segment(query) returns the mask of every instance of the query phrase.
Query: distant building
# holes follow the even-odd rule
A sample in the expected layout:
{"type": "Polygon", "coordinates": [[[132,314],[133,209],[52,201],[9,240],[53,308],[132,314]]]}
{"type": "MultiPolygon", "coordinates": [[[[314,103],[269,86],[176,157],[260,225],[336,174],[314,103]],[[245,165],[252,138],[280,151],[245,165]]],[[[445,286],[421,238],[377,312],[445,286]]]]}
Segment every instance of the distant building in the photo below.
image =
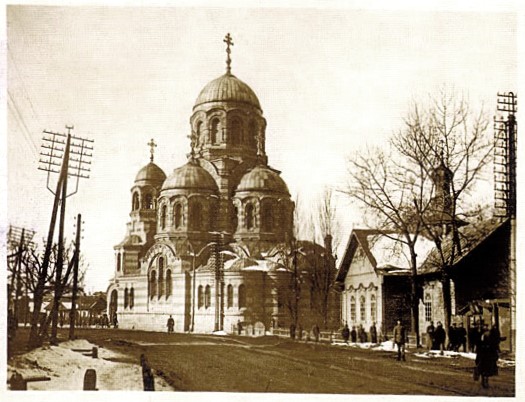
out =
{"type": "MultiPolygon", "coordinates": [[[[299,314],[290,306],[295,297],[290,295],[294,282],[302,286],[316,282],[320,272],[326,272],[329,277],[325,282],[331,284],[336,271],[330,243],[326,248],[310,242],[293,242],[293,220],[294,206],[287,185],[280,176],[280,172],[269,165],[265,149],[266,123],[259,100],[251,88],[231,73],[229,54],[227,72],[205,86],[197,97],[190,120],[191,141],[187,164],[174,169],[168,176],[155,164],[152,147],[150,162],[139,171],[131,188],[130,217],[125,238],[115,246],[114,278],[110,282],[107,292],[109,317],[118,316],[119,327],[164,331],[169,314],[175,319],[175,331],[211,332],[215,330],[234,332],[239,324],[245,329],[256,324],[265,328],[289,326],[291,322],[303,320],[305,325],[323,324],[318,292],[301,291],[299,314]]],[[[334,293],[330,287],[331,303],[334,293]]]]}

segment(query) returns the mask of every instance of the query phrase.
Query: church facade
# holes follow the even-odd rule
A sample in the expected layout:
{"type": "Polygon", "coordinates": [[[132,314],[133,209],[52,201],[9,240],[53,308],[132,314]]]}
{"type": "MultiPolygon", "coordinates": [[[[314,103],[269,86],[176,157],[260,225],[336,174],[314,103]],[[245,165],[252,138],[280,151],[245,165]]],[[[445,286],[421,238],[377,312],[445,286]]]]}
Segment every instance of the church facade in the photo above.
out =
{"type": "Polygon", "coordinates": [[[197,97],[190,120],[191,130],[190,152],[188,162],[167,175],[154,162],[153,141],[150,162],[139,171],[131,188],[131,217],[124,240],[114,247],[115,255],[114,276],[107,290],[109,318],[117,317],[120,327],[164,331],[170,314],[175,322],[175,331],[208,332],[219,331],[232,332],[256,325],[266,328],[314,322],[320,326],[328,320],[326,297],[297,288],[317,284],[320,270],[327,274],[323,284],[332,299],[332,291],[328,287],[336,273],[329,240],[322,246],[309,242],[299,242],[294,239],[294,204],[279,171],[269,166],[265,150],[266,122],[258,98],[250,87],[231,73],[230,47],[231,39],[228,35],[225,41],[228,45],[227,72],[207,84],[197,97]]]}

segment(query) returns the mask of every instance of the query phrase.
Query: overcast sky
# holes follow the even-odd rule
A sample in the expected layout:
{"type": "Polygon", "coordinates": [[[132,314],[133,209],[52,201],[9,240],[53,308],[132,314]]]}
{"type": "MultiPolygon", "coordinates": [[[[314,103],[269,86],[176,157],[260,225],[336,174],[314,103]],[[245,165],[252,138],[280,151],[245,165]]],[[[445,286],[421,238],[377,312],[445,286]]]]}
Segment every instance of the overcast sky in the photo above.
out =
{"type": "MultiPolygon", "coordinates": [[[[75,125],[74,134],[95,140],[91,179],[81,181],[79,192],[67,200],[66,235],[73,239],[75,215],[82,212],[85,228],[82,246],[89,268],[86,279],[89,290],[105,290],[114,268],[113,246],[123,239],[131,205],[130,189],[137,171],[150,160],[147,142],[153,137],[158,145],[154,161],[168,174],[185,162],[189,148],[189,120],[195,99],[205,84],[226,72],[224,36],[229,31],[233,37],[232,72],[256,92],[267,120],[266,143],[270,166],[280,170],[293,195],[311,201],[325,185],[341,188],[345,183],[346,157],[366,144],[382,144],[387,136],[402,126],[402,119],[413,100],[424,99],[444,84],[468,96],[475,111],[483,104],[489,116],[494,114],[497,91],[517,90],[517,15],[498,12],[369,11],[354,9],[156,8],[11,6],[7,8],[7,153],[8,223],[37,230],[40,239],[47,234],[53,197],[45,188],[46,173],[36,170],[43,129],[65,132],[65,124],[75,125]]],[[[360,224],[360,215],[352,204],[341,199],[343,246],[353,224],[360,224]]]]}

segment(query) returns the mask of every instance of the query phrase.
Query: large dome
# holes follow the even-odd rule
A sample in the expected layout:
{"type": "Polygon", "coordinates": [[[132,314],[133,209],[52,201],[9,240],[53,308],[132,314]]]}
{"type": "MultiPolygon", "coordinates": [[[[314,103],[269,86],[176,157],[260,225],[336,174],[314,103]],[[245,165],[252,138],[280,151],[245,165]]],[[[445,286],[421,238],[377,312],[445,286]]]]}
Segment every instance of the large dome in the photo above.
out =
{"type": "Polygon", "coordinates": [[[261,111],[261,107],[258,99],[253,90],[246,84],[233,75],[231,74],[224,74],[224,75],[208,83],[201,91],[194,105],[194,109],[198,106],[206,103],[215,102],[236,102],[248,104],[256,107],[261,111]]]}
{"type": "Polygon", "coordinates": [[[172,173],[164,182],[161,190],[176,189],[184,189],[205,190],[218,191],[217,185],[212,175],[198,164],[191,161],[176,169],[172,173]]]}
{"type": "Polygon", "coordinates": [[[155,186],[159,186],[163,183],[166,178],[166,176],[162,169],[152,162],[142,168],[138,173],[135,179],[135,185],[144,185],[149,184],[155,186]]]}
{"type": "Polygon", "coordinates": [[[248,191],[266,191],[280,193],[289,195],[289,191],[286,184],[276,171],[273,170],[266,166],[259,165],[253,168],[243,176],[236,190],[237,192],[248,191]]]}

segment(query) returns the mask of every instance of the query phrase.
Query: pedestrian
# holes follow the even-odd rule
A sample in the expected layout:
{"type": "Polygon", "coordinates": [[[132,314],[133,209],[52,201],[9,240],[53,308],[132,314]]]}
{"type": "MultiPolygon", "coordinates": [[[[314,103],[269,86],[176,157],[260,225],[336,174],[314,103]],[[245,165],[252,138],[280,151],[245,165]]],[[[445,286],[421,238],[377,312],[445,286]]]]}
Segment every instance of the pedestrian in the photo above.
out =
{"type": "Polygon", "coordinates": [[[295,324],[292,323],[290,326],[290,338],[293,340],[295,340],[296,336],[296,328],[295,324]]]}
{"type": "Polygon", "coordinates": [[[427,326],[426,331],[426,346],[428,351],[430,351],[432,349],[434,341],[435,329],[433,322],[432,320],[430,323],[431,324],[427,326]]]}
{"type": "Polygon", "coordinates": [[[488,388],[489,384],[489,377],[498,375],[498,370],[497,363],[499,356],[499,347],[500,337],[497,328],[490,330],[487,324],[484,324],[482,330],[479,342],[476,349],[476,354],[474,374],[474,380],[481,378],[482,387],[488,388]]]}
{"type": "Polygon", "coordinates": [[[350,335],[350,330],[347,323],[346,322],[342,330],[342,336],[345,343],[348,344],[349,339],[350,335]]]}
{"type": "Polygon", "coordinates": [[[397,324],[394,328],[393,335],[393,340],[397,348],[397,359],[398,361],[402,360],[405,361],[405,354],[406,332],[405,327],[402,325],[400,320],[397,320],[397,324]]]}
{"type": "Polygon", "coordinates": [[[316,323],[312,328],[312,332],[315,342],[319,342],[320,334],[320,329],[318,325],[316,323]]]}
{"type": "Polygon", "coordinates": [[[376,324],[374,321],[371,326],[369,331],[370,333],[370,340],[372,344],[377,344],[377,331],[376,324]]]}
{"type": "Polygon", "coordinates": [[[242,333],[242,324],[240,320],[238,320],[237,325],[237,330],[239,337],[242,333]]]}
{"type": "Polygon", "coordinates": [[[478,327],[475,323],[471,326],[468,331],[468,336],[469,350],[472,354],[476,352],[477,345],[479,344],[480,334],[478,327]]]}
{"type": "Polygon", "coordinates": [[[459,347],[461,346],[463,347],[463,351],[465,354],[466,350],[466,341],[467,333],[465,328],[464,327],[463,323],[460,323],[459,326],[456,331],[457,343],[457,350],[455,351],[459,351],[459,347]]]}
{"type": "Polygon", "coordinates": [[[167,329],[168,333],[173,333],[174,331],[174,318],[173,320],[172,315],[170,315],[167,321],[167,329]]]}
{"type": "Polygon", "coordinates": [[[115,329],[118,328],[118,322],[117,313],[114,313],[113,320],[113,326],[115,329]]]}
{"type": "Polygon", "coordinates": [[[434,334],[434,342],[433,349],[438,350],[440,350],[440,354],[443,355],[444,353],[444,346],[446,339],[446,334],[441,322],[438,322],[434,334]]]}
{"type": "Polygon", "coordinates": [[[356,343],[357,341],[357,334],[355,326],[352,326],[352,329],[350,333],[351,337],[351,341],[352,343],[356,343]]]}
{"type": "Polygon", "coordinates": [[[449,328],[448,338],[449,338],[447,349],[452,351],[456,351],[457,337],[457,332],[456,323],[453,323],[449,328]]]}
{"type": "Polygon", "coordinates": [[[359,326],[358,332],[359,342],[361,343],[365,343],[367,340],[366,332],[365,331],[361,323],[359,326]]]}
{"type": "Polygon", "coordinates": [[[299,340],[302,340],[303,333],[303,329],[301,324],[299,324],[298,327],[297,331],[297,335],[299,340]]]}

